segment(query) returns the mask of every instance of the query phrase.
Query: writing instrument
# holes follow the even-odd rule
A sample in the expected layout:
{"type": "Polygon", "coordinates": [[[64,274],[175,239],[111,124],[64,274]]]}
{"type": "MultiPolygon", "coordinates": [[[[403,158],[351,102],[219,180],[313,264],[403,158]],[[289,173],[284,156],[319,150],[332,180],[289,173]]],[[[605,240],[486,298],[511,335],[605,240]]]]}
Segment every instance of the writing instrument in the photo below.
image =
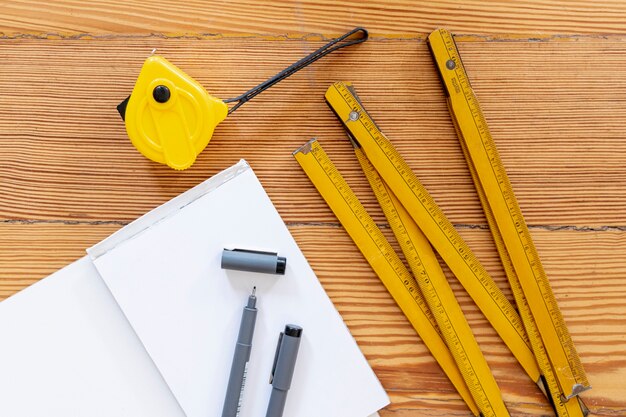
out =
{"type": "Polygon", "coordinates": [[[238,336],[233,359],[223,408],[222,417],[236,417],[239,413],[243,391],[244,390],[246,374],[251,352],[253,336],[257,313],[256,303],[257,299],[255,295],[256,287],[254,287],[252,293],[248,298],[247,305],[244,307],[238,336]]]}
{"type": "Polygon", "coordinates": [[[270,381],[272,385],[272,390],[266,414],[266,417],[282,417],[287,398],[287,394],[291,384],[302,333],[302,327],[296,325],[286,324],[284,332],[280,333],[271,376],[270,381]]]}

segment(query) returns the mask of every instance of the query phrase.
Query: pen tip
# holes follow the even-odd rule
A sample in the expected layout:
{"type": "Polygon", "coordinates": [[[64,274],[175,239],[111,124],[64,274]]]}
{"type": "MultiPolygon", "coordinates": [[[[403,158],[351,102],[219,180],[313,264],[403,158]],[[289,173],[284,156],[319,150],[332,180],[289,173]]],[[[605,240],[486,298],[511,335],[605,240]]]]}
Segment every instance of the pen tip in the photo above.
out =
{"type": "Polygon", "coordinates": [[[254,296],[256,292],[256,286],[254,286],[252,291],[252,295],[254,296]]]}

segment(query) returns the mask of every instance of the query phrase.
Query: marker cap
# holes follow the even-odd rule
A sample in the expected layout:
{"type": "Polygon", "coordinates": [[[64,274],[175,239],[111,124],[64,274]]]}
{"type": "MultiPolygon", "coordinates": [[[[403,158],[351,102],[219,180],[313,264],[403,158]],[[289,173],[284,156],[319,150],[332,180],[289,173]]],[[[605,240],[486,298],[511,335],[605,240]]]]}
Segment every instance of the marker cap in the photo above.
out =
{"type": "Polygon", "coordinates": [[[273,252],[267,252],[242,249],[224,249],[222,254],[221,265],[222,269],[228,269],[262,273],[284,275],[286,270],[286,265],[287,261],[285,257],[278,256],[278,254],[273,252]]]}

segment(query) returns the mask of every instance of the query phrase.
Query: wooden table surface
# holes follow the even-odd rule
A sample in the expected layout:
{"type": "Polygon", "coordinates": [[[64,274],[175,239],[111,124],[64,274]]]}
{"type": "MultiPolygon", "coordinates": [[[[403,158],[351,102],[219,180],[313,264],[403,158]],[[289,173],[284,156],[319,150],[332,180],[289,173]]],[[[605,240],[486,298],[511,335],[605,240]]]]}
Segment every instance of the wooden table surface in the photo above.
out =
{"type": "MultiPolygon", "coordinates": [[[[582,396],[595,416],[626,416],[626,41],[626,2],[541,1],[367,1],[353,2],[326,0],[288,2],[238,1],[71,1],[12,0],[0,2],[0,299],[9,296],[83,255],[85,249],[149,210],[243,158],[250,163],[391,398],[391,403],[380,416],[471,416],[423,344],[290,154],[311,137],[317,137],[380,225],[386,224],[338,122],[324,103],[323,94],[332,81],[352,81],[370,112],[507,294],[511,296],[457,140],[424,38],[435,28],[444,26],[456,34],[459,48],[593,388],[582,396]],[[335,36],[360,24],[370,30],[369,42],[337,52],[256,98],[219,126],[212,141],[191,169],[179,173],[145,159],[130,145],[115,106],[129,94],[142,63],[153,48],[196,78],[211,93],[222,98],[234,96],[268,77],[335,36]]],[[[549,406],[452,276],[451,282],[491,366],[512,415],[552,415],[549,406]]]]}

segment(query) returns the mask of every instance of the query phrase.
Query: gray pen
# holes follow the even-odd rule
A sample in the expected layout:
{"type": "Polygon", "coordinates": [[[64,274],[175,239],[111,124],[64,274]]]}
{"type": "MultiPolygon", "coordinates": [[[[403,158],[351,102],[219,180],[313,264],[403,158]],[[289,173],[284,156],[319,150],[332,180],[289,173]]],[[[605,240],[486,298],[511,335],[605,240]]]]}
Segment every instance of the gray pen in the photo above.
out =
{"type": "Polygon", "coordinates": [[[256,287],[254,287],[251,295],[249,296],[247,304],[244,308],[236,345],[228,384],[223,408],[222,417],[236,417],[239,413],[248,365],[250,357],[253,336],[257,313],[256,304],[257,299],[255,295],[256,287]]]}
{"type": "Polygon", "coordinates": [[[266,417],[282,417],[286,402],[287,394],[291,384],[302,333],[302,327],[295,325],[287,324],[284,331],[280,333],[277,349],[275,355],[270,382],[272,385],[272,390],[266,414],[266,417]]]}

